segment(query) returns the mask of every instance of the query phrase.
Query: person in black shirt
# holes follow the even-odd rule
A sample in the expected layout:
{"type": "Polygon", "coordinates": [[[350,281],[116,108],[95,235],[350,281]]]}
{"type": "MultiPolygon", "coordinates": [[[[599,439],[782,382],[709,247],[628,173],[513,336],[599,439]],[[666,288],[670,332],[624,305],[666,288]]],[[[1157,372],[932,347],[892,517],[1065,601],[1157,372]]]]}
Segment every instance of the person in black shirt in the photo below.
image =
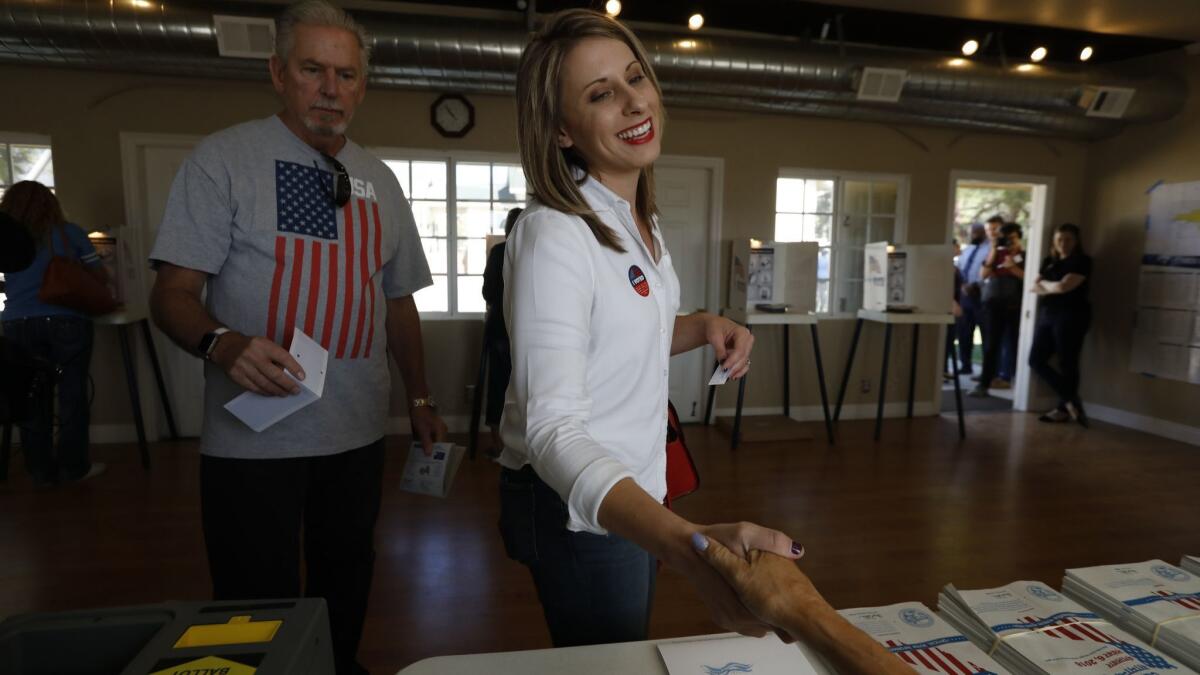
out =
{"type": "Polygon", "coordinates": [[[1058,407],[1040,417],[1041,421],[1054,422],[1076,421],[1086,427],[1088,422],[1078,393],[1080,374],[1079,363],[1084,337],[1090,325],[1091,310],[1087,295],[1092,259],[1084,253],[1078,226],[1066,222],[1058,227],[1054,236],[1052,254],[1043,260],[1033,291],[1041,298],[1029,360],[1030,367],[1054,389],[1059,398],[1058,407]],[[1053,355],[1057,355],[1059,369],[1055,370],[1048,362],[1053,355]]]}
{"type": "MultiPolygon", "coordinates": [[[[996,379],[1000,370],[1004,344],[1009,339],[1007,335],[1015,335],[1019,325],[1025,262],[1025,254],[1021,239],[1023,230],[1019,224],[1009,222],[999,229],[981,269],[983,312],[983,338],[984,354],[982,375],[979,384],[967,394],[973,397],[987,397],[989,388],[996,379]]],[[[1015,343],[1009,347],[1015,352],[1015,343]]]]}
{"type": "MultiPolygon", "coordinates": [[[[490,426],[492,445],[489,454],[498,455],[501,449],[498,429],[500,424],[506,391],[511,375],[511,362],[510,345],[503,312],[504,285],[503,272],[505,253],[505,242],[500,242],[493,247],[488,255],[483,276],[482,294],[487,304],[485,327],[485,341],[488,351],[488,369],[485,422],[490,426]]],[[[505,225],[505,236],[509,235],[523,209],[514,207],[508,212],[505,225]]]]}

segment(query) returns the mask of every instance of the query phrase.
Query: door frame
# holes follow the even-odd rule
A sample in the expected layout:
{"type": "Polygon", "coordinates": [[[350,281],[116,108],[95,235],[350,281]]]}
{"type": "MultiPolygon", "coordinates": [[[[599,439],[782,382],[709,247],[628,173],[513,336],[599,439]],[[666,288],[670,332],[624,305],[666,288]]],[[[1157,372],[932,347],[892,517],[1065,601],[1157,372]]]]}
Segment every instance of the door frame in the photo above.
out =
{"type": "MultiPolygon", "coordinates": [[[[1036,228],[1025,224],[1026,258],[1026,274],[1023,287],[1024,301],[1022,305],[1018,343],[1017,366],[1013,384],[1013,411],[1026,411],[1036,408],[1043,402],[1035,390],[1035,382],[1026,361],[1032,339],[1039,298],[1031,292],[1035,278],[1037,266],[1043,257],[1051,227],[1056,187],[1056,177],[1048,175],[1009,173],[958,169],[950,171],[945,243],[951,243],[953,236],[954,212],[956,204],[958,182],[966,180],[973,180],[1002,183],[1019,183],[1045,186],[1044,190],[1041,219],[1036,228]]],[[[1039,199],[1038,191],[1035,186],[1034,207],[1039,199]]]]}
{"type": "MultiPolygon", "coordinates": [[[[149,231],[149,223],[144,222],[137,205],[142,203],[145,196],[142,190],[139,159],[140,152],[145,148],[160,146],[180,146],[186,144],[192,148],[203,139],[203,135],[130,132],[119,132],[119,142],[122,167],[125,225],[136,229],[146,249],[140,253],[147,257],[153,244],[149,231]]],[[[164,410],[158,400],[158,391],[146,348],[140,336],[140,331],[134,331],[131,339],[144,426],[148,440],[160,440],[166,436],[164,410]]],[[[148,299],[154,274],[144,271],[138,276],[147,303],[144,309],[148,316],[148,299]]],[[[151,333],[157,345],[168,340],[151,321],[151,333]]],[[[160,364],[165,365],[163,359],[164,349],[156,346],[160,364]]],[[[170,377],[169,369],[163,368],[164,381],[170,377]]]]}
{"type": "MultiPolygon", "coordinates": [[[[713,314],[719,314],[721,308],[720,297],[722,277],[720,266],[722,247],[721,234],[722,230],[724,175],[724,159],[719,157],[663,155],[656,161],[655,166],[675,168],[706,169],[710,175],[709,198],[709,221],[707,225],[707,249],[704,292],[705,306],[698,309],[713,314]]],[[[700,375],[702,384],[697,400],[704,401],[707,392],[708,366],[715,360],[711,346],[704,346],[704,358],[700,359],[701,367],[700,375]]]]}

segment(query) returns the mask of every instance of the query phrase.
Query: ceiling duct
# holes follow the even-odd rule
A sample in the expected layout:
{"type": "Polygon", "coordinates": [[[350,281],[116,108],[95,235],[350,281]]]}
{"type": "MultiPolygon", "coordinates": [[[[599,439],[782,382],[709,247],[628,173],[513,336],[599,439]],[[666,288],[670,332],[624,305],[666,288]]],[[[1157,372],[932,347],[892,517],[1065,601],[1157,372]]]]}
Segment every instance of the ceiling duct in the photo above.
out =
{"type": "MultiPolygon", "coordinates": [[[[845,45],[841,48],[780,38],[679,36],[658,27],[635,25],[662,81],[668,105],[740,111],[806,115],[886,123],[918,124],[1093,140],[1114,135],[1128,123],[1166,120],[1181,110],[1187,93],[1182,79],[1156,74],[1139,79],[1093,68],[1061,71],[1044,65],[1025,72],[923,52],[888,50],[845,45]],[[867,69],[896,69],[906,72],[895,101],[859,100],[859,89],[867,69]],[[1080,100],[1096,88],[1136,89],[1119,119],[1090,116],[1080,100]]],[[[0,63],[73,67],[211,78],[267,78],[262,60],[220,57],[213,14],[267,18],[280,12],[280,3],[267,1],[219,2],[136,0],[0,0],[0,63]]],[[[371,86],[508,95],[514,91],[516,67],[527,35],[523,13],[487,12],[398,3],[394,7],[373,1],[354,13],[373,35],[371,86]]]]}

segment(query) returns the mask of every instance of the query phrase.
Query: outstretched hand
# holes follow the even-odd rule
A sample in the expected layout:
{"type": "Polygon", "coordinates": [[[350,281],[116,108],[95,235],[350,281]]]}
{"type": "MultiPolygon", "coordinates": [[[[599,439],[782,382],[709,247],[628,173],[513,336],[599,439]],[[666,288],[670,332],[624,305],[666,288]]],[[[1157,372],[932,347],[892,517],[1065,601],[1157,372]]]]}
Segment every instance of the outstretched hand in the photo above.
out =
{"type": "Polygon", "coordinates": [[[795,557],[785,557],[772,552],[754,549],[743,554],[724,545],[719,540],[697,533],[693,538],[693,544],[699,554],[734,590],[745,607],[762,622],[780,628],[795,625],[799,612],[807,605],[827,605],[808,578],[795,563],[795,557]]]}

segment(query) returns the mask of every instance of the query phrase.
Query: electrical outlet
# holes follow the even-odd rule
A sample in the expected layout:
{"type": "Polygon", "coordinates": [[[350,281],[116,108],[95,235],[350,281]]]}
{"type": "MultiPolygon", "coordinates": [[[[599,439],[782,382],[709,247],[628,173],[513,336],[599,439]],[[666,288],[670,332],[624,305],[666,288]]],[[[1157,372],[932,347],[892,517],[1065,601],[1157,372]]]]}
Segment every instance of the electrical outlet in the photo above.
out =
{"type": "Polygon", "coordinates": [[[860,391],[865,394],[870,393],[871,389],[871,380],[868,378],[862,378],[860,385],[860,391]]]}

